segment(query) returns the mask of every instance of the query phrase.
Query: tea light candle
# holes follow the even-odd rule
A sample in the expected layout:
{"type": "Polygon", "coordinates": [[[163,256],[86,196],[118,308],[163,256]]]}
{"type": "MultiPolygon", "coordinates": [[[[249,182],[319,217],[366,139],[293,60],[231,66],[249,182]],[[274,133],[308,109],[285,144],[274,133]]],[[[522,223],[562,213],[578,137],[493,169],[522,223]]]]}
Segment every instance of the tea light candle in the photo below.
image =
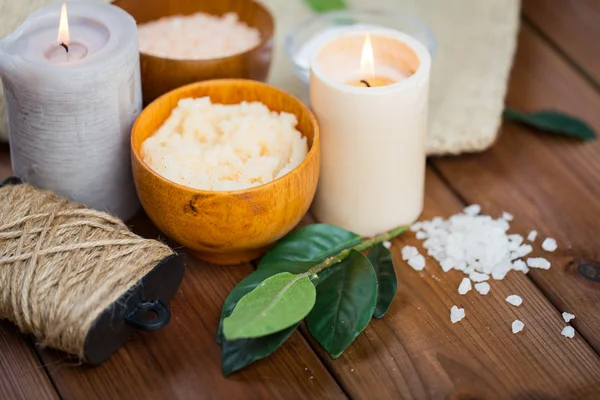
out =
{"type": "Polygon", "coordinates": [[[343,33],[324,44],[311,61],[310,103],[320,123],[322,148],[321,173],[313,210],[318,220],[343,227],[364,236],[371,236],[404,224],[410,224],[418,218],[423,207],[426,153],[425,146],[429,79],[431,60],[427,49],[417,40],[401,32],[384,28],[376,28],[368,31],[343,33]]]}
{"type": "Polygon", "coordinates": [[[98,210],[106,211],[123,219],[129,218],[140,208],[132,179],[129,144],[131,127],[142,106],[137,30],[135,20],[120,8],[106,4],[90,2],[72,2],[68,6],[53,4],[32,13],[21,26],[0,42],[0,73],[4,86],[7,106],[12,165],[14,173],[25,181],[40,188],[53,190],[59,194],[98,210]]]}

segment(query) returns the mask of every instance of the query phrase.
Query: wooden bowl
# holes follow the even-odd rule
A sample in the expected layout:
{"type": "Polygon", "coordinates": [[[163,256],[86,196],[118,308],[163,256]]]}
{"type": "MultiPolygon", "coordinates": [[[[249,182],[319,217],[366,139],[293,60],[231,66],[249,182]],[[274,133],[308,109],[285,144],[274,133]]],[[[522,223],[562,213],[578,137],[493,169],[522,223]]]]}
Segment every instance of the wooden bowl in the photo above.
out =
{"type": "Polygon", "coordinates": [[[148,104],[161,95],[181,86],[204,80],[224,78],[242,78],[263,81],[267,78],[271,60],[273,41],[274,23],[273,18],[267,9],[259,3],[253,0],[116,0],[113,4],[123,9],[133,16],[138,24],[144,23],[168,16],[179,15],[187,15],[200,12],[216,15],[221,15],[228,12],[235,12],[241,21],[259,30],[261,35],[261,41],[257,46],[245,52],[222,58],[205,60],[182,60],[168,59],[143,53],[140,54],[142,87],[144,105],[148,104]]]}
{"type": "Polygon", "coordinates": [[[192,254],[201,259],[217,264],[233,264],[245,262],[259,257],[275,242],[294,228],[308,210],[316,191],[320,165],[320,151],[319,128],[315,116],[300,100],[281,90],[257,81],[228,79],[201,82],[182,87],[163,95],[143,110],[133,127],[131,139],[133,176],[138,194],[145,211],[157,227],[168,236],[189,249],[192,254]],[[157,174],[141,159],[140,150],[142,142],[156,131],[168,117],[181,98],[210,96],[212,103],[236,104],[242,101],[260,101],[273,111],[294,113],[298,120],[297,128],[307,139],[310,152],[300,165],[287,174],[269,183],[249,189],[233,191],[209,191],[193,189],[173,182],[157,174]]]}

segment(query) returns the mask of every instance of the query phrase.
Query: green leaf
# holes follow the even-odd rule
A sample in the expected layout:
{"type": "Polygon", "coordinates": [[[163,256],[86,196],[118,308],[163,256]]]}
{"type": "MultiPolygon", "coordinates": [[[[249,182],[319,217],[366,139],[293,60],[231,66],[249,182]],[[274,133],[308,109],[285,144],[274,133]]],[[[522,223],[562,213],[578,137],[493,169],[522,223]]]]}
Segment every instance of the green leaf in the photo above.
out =
{"type": "Polygon", "coordinates": [[[250,274],[239,282],[230,293],[226,299],[223,306],[217,334],[217,343],[221,344],[224,339],[222,331],[223,325],[223,320],[230,315],[241,298],[253,290],[262,282],[266,279],[282,271],[267,269],[259,271],[255,271],[250,274]]]}
{"type": "Polygon", "coordinates": [[[263,257],[258,269],[239,282],[226,299],[222,311],[216,342],[222,345],[222,366],[223,374],[227,375],[271,354],[287,339],[296,328],[295,326],[262,338],[250,339],[243,339],[230,342],[225,340],[222,332],[223,320],[231,314],[240,299],[259,285],[264,280],[280,272],[289,272],[295,274],[303,273],[313,266],[344,249],[355,245],[361,242],[361,237],[353,233],[332,225],[322,224],[315,224],[300,228],[280,240],[268,254],[263,257]]]}
{"type": "Polygon", "coordinates": [[[221,344],[223,340],[222,329],[223,320],[230,315],[238,302],[242,297],[253,290],[263,281],[269,277],[281,272],[289,272],[293,274],[300,274],[305,272],[313,266],[338,253],[343,249],[357,245],[362,239],[359,235],[333,225],[323,224],[314,224],[297,229],[282,239],[262,258],[257,270],[246,277],[231,291],[224,304],[221,315],[217,336],[217,343],[221,344]]]}
{"type": "Polygon", "coordinates": [[[390,306],[395,296],[397,289],[397,280],[392,258],[392,252],[380,243],[374,246],[369,252],[368,257],[375,271],[377,278],[378,294],[375,308],[373,316],[376,318],[382,318],[385,314],[390,306]]]}
{"type": "Polygon", "coordinates": [[[363,239],[358,235],[339,227],[327,224],[313,224],[298,229],[288,235],[281,240],[263,257],[258,266],[258,270],[266,268],[284,268],[291,263],[297,265],[310,264],[311,267],[317,264],[347,248],[354,246],[360,243],[363,239]]]}
{"type": "Polygon", "coordinates": [[[301,323],[298,323],[284,330],[264,337],[249,339],[243,339],[232,341],[223,340],[221,349],[222,361],[222,372],[225,377],[232,373],[245,367],[253,362],[266,357],[275,351],[298,327],[301,323]]]}
{"type": "Polygon", "coordinates": [[[306,0],[306,2],[314,11],[319,12],[323,12],[335,10],[342,10],[348,8],[345,0],[306,0]]]}
{"type": "Polygon", "coordinates": [[[316,290],[307,274],[297,275],[286,272],[282,272],[266,279],[251,292],[244,296],[238,303],[230,316],[224,319],[223,332],[225,337],[228,341],[266,336],[283,330],[301,321],[311,310],[315,304],[316,290]]]}
{"type": "Polygon", "coordinates": [[[358,251],[352,250],[350,256],[341,263],[344,267],[337,269],[317,286],[317,297],[315,306],[306,319],[308,328],[312,335],[329,353],[334,358],[338,358],[368,324],[374,312],[377,296],[377,278],[375,272],[368,258],[358,251]]]}
{"type": "Polygon", "coordinates": [[[529,113],[521,112],[511,108],[506,108],[503,114],[504,120],[518,122],[530,127],[543,131],[564,135],[583,140],[592,140],[596,138],[596,135],[592,128],[585,122],[577,118],[560,112],[547,110],[534,113],[529,113]]]}

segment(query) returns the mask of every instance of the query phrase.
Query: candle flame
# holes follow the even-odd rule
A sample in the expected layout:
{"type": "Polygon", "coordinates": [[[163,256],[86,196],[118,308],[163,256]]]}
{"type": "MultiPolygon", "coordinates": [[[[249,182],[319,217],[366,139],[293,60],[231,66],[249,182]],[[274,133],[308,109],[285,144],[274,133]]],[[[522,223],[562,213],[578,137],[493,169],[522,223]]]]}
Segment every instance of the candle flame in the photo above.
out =
{"type": "Polygon", "coordinates": [[[67,12],[67,8],[65,3],[63,3],[61,8],[61,12],[58,33],[58,37],[57,39],[59,44],[69,45],[70,38],[69,31],[67,12]]]}
{"type": "Polygon", "coordinates": [[[367,34],[365,40],[362,51],[360,68],[361,66],[361,72],[371,78],[375,77],[374,61],[373,50],[369,34],[367,34]]]}

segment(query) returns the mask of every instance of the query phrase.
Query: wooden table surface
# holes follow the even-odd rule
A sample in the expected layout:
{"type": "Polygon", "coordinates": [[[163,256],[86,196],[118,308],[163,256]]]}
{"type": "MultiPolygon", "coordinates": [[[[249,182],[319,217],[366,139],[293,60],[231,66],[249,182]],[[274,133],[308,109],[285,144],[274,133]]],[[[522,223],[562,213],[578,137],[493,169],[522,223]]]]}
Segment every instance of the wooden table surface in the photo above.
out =
{"type": "MultiPolygon", "coordinates": [[[[600,262],[600,140],[585,143],[536,132],[514,124],[504,124],[497,143],[489,150],[478,154],[430,159],[428,164],[424,218],[452,215],[468,204],[480,203],[486,213],[496,215],[505,209],[515,215],[511,230],[525,234],[532,228],[557,239],[560,249],[549,256],[552,266],[548,271],[533,270],[527,275],[511,272],[504,281],[495,281],[487,297],[472,293],[462,297],[456,291],[463,274],[453,271],[445,275],[431,258],[425,271],[417,273],[400,260],[399,249],[406,244],[418,245],[413,234],[406,234],[393,241],[399,285],[398,295],[386,317],[372,322],[340,358],[332,361],[303,328],[297,332],[274,354],[225,379],[221,374],[220,347],[214,342],[222,302],[235,284],[252,270],[252,266],[214,267],[186,256],[187,270],[183,284],[172,304],[173,319],[165,329],[152,333],[139,333],[101,367],[79,366],[59,352],[37,349],[32,339],[22,334],[9,322],[0,322],[0,399],[133,399],[260,398],[481,399],[506,398],[523,399],[600,398],[600,262]],[[575,339],[561,337],[563,311],[574,313],[575,339]],[[469,309],[466,319],[455,325],[450,323],[449,308],[456,303],[469,309]],[[524,306],[512,307],[503,300],[515,292],[524,298],[524,306]],[[510,326],[516,318],[527,323],[523,334],[513,335],[510,326]]],[[[523,0],[523,15],[515,61],[509,85],[507,104],[522,110],[557,109],[582,117],[600,133],[600,0],[523,0]]],[[[150,238],[160,234],[143,214],[130,222],[134,230],[150,238]]],[[[10,175],[8,146],[0,144],[0,179],[10,175]]]]}

